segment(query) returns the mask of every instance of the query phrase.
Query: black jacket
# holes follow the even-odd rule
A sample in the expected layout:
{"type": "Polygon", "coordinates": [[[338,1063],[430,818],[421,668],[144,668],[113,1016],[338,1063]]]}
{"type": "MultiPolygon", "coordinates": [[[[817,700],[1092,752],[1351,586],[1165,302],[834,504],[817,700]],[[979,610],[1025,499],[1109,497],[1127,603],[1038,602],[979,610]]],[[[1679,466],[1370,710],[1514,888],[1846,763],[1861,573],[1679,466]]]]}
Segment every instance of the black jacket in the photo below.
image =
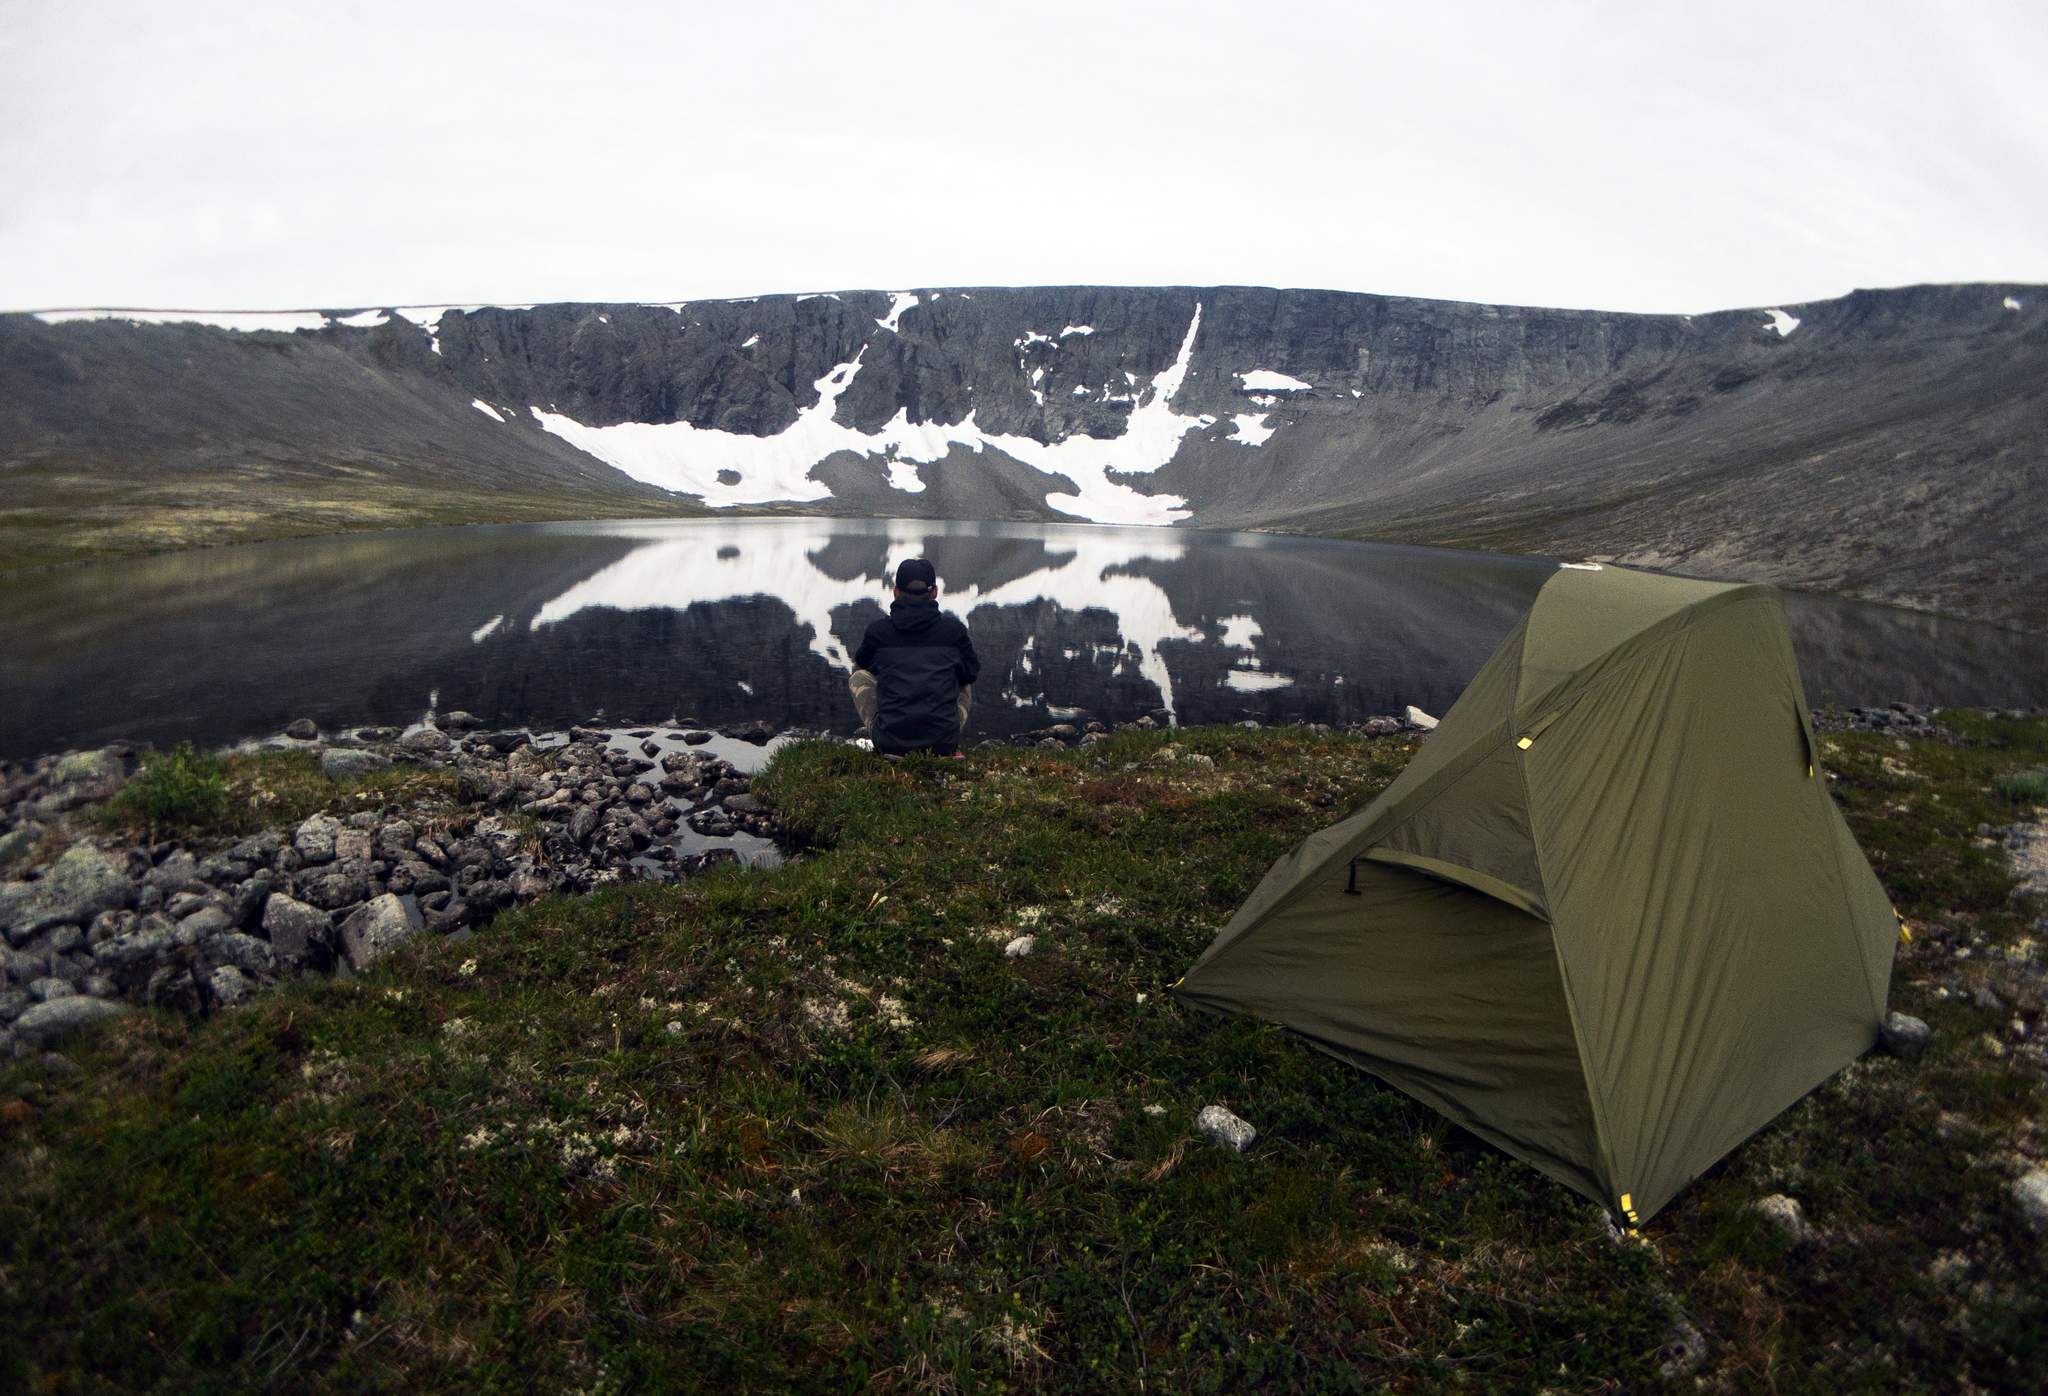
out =
{"type": "Polygon", "coordinates": [[[878,751],[901,752],[956,743],[961,732],[957,704],[960,690],[974,683],[981,667],[965,625],[954,616],[941,612],[936,599],[897,599],[888,616],[870,624],[854,656],[854,665],[876,675],[879,704],[873,736],[878,751]]]}

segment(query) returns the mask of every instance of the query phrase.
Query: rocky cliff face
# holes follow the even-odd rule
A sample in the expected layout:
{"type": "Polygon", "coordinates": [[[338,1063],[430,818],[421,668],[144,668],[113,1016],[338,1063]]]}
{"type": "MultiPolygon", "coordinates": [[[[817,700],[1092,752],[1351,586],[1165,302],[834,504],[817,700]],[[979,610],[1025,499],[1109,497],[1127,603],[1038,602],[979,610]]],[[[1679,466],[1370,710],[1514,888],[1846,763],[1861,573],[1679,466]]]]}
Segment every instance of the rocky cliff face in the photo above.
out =
{"type": "Polygon", "coordinates": [[[421,499],[441,491],[552,500],[567,514],[725,509],[1278,528],[1618,559],[1700,575],[1760,577],[2036,627],[2048,626],[2043,380],[2048,380],[2048,304],[2029,286],[1953,286],[1856,293],[1836,301],[1688,317],[1620,315],[1253,288],[1046,288],[847,293],[673,305],[571,305],[301,314],[267,328],[0,316],[0,507],[28,511],[68,488],[166,492],[280,477],[421,499]]]}

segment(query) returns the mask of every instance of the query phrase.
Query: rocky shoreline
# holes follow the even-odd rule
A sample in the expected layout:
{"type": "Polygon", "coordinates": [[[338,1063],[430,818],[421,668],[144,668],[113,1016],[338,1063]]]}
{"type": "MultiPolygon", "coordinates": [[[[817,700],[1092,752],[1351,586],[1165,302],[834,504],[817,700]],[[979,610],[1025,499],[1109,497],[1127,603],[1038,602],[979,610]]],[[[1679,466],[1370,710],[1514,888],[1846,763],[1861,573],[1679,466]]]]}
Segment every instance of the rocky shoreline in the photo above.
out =
{"type": "MultiPolygon", "coordinates": [[[[70,1028],[144,1004],[196,1015],[232,1006],[279,982],[312,973],[358,973],[390,948],[425,934],[459,941],[498,911],[551,893],[578,894],[618,881],[673,881],[741,861],[779,862],[780,823],[752,792],[749,773],[777,742],[806,738],[866,746],[866,740],[754,722],[713,730],[683,726],[574,726],[566,732],[483,731],[479,720],[456,711],[404,728],[360,728],[324,735],[308,719],[234,751],[301,751],[315,756],[340,805],[363,776],[400,766],[454,775],[454,801],[419,800],[344,813],[328,810],[236,840],[171,840],[140,847],[96,831],[92,813],[139,774],[151,756],[124,743],[0,766],[0,944],[0,1057],[29,1054],[70,1028]]],[[[1116,731],[1170,727],[1173,715],[1160,709],[1129,723],[1064,722],[980,744],[1054,750],[1092,747],[1116,731]]],[[[1959,742],[1925,710],[1897,705],[1814,713],[1821,730],[1878,730],[1959,742]]],[[[1347,726],[1353,735],[1426,734],[1436,721],[1416,709],[1347,726]]]]}

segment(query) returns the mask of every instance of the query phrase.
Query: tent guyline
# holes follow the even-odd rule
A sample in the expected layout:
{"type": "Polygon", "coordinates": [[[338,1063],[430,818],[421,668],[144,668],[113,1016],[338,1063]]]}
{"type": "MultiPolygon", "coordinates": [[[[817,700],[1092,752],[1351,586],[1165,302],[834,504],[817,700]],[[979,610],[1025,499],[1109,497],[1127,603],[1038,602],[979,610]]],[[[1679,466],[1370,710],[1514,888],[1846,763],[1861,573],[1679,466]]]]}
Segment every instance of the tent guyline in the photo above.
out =
{"type": "Polygon", "coordinates": [[[1636,1225],[1743,1140],[1875,1042],[1883,1018],[1899,921],[1817,771],[1816,745],[1778,594],[1770,586],[1710,583],[1616,570],[1557,572],[1400,776],[1365,809],[1309,837],[1277,863],[1172,992],[1197,1009],[1267,1018],[1393,1085],[1636,1225]]]}

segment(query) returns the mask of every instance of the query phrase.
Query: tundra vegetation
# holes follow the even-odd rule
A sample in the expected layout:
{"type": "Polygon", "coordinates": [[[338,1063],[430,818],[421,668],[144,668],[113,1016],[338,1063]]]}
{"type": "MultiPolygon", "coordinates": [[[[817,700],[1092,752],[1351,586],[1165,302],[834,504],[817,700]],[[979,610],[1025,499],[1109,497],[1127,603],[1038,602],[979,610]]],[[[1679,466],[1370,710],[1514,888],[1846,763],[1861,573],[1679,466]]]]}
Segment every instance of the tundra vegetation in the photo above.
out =
{"type": "MultiPolygon", "coordinates": [[[[754,784],[805,850],[776,871],[722,870],[680,885],[625,884],[519,907],[464,942],[414,941],[358,977],[302,981],[200,1022],[140,1012],[63,1044],[75,1066],[17,1060],[0,1080],[0,1374],[21,1389],[74,1392],[419,1391],[2035,1391],[2048,1360],[2048,1246],[2015,1209],[2012,1181],[2042,1166],[2041,984],[2003,846],[1980,827],[2040,821],[2023,774],[2048,753],[2048,723],[1944,714],[1961,743],[1857,731],[1824,736],[1828,778],[1913,933],[1893,973],[1893,1005],[1933,1024],[1932,1045],[1910,1062],[1876,1052],[1842,1072],[1695,1182],[1636,1239],[1612,1231],[1601,1209],[1278,1028],[1191,1016],[1164,994],[1280,852],[1381,790],[1413,752],[1412,737],[1229,728],[1117,735],[1087,752],[994,751],[894,766],[825,742],[791,745],[754,784]],[[1193,1126],[1208,1104],[1223,1104],[1259,1130],[1243,1154],[1211,1145],[1193,1126]]],[[[192,804],[224,838],[258,786],[310,800],[310,772],[236,768],[226,802],[192,804]]]]}

